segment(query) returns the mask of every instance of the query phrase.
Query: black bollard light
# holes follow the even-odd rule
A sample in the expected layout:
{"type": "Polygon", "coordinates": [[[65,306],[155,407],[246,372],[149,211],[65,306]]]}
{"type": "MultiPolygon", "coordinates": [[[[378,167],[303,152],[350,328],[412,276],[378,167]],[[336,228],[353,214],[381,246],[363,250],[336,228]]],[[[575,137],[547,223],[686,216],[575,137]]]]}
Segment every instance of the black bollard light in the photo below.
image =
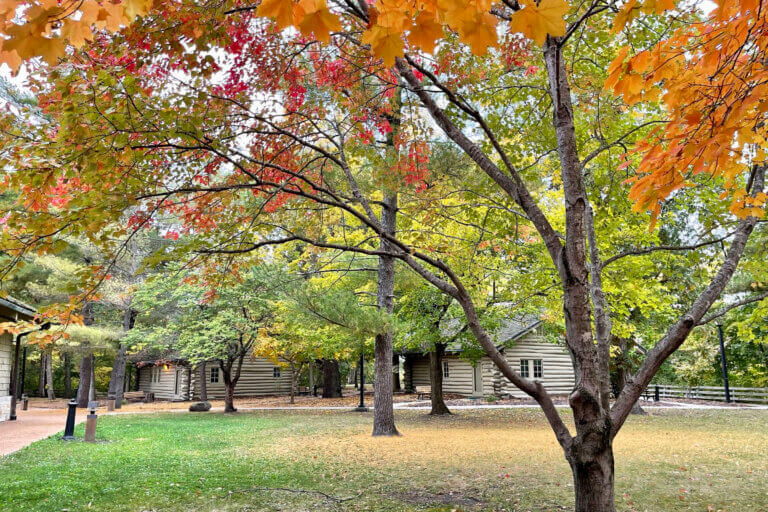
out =
{"type": "Polygon", "coordinates": [[[77,401],[73,398],[68,404],[68,410],[67,417],[64,434],[62,440],[68,441],[76,439],[74,437],[75,418],[77,405],[77,401]]]}
{"type": "Polygon", "coordinates": [[[364,357],[364,353],[361,351],[359,366],[360,366],[360,401],[358,407],[353,410],[360,412],[367,412],[369,409],[365,406],[364,399],[365,383],[364,368],[364,364],[365,360],[364,357]]]}

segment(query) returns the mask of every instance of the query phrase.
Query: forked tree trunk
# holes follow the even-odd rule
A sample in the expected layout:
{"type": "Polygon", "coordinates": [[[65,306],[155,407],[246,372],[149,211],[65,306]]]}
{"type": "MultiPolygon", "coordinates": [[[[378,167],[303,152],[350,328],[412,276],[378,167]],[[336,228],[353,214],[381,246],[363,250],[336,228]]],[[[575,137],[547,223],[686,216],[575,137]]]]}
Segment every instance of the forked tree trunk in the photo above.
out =
{"type": "Polygon", "coordinates": [[[84,408],[88,406],[89,394],[91,383],[91,379],[93,359],[93,354],[87,354],[82,357],[79,369],[79,380],[76,400],[79,408],[84,408]]]}
{"type": "Polygon", "coordinates": [[[204,361],[199,364],[199,374],[198,378],[200,390],[199,389],[200,398],[200,402],[208,402],[207,391],[207,379],[206,362],[204,361]]]}
{"type": "Polygon", "coordinates": [[[444,401],[443,390],[443,375],[442,368],[443,356],[445,351],[446,345],[441,343],[435,343],[434,350],[429,353],[430,362],[431,410],[429,415],[446,415],[451,413],[444,401]]]}
{"type": "Polygon", "coordinates": [[[220,368],[222,371],[225,387],[225,408],[224,413],[233,413],[238,410],[234,407],[234,393],[236,385],[240,377],[244,356],[245,355],[241,353],[234,362],[230,359],[226,365],[220,362],[220,368]]]}
{"type": "Polygon", "coordinates": [[[238,410],[234,407],[234,391],[235,387],[229,379],[225,378],[225,395],[224,400],[225,404],[224,413],[233,413],[238,410]]]}
{"type": "Polygon", "coordinates": [[[127,349],[127,345],[124,343],[120,343],[118,351],[115,358],[110,378],[108,390],[108,395],[113,396],[115,400],[115,408],[120,409],[123,395],[123,387],[125,376],[127,349]]]}
{"type": "Polygon", "coordinates": [[[321,360],[322,365],[323,381],[322,379],[323,387],[322,398],[337,398],[342,396],[339,392],[340,384],[340,378],[339,365],[338,360],[328,359],[321,360]]]}
{"type": "Polygon", "coordinates": [[[612,447],[609,443],[601,450],[588,456],[576,457],[570,461],[573,476],[575,496],[575,512],[615,512],[614,497],[614,461],[612,447]]]}
{"type": "Polygon", "coordinates": [[[52,367],[53,351],[53,347],[50,347],[47,352],[46,357],[45,373],[46,375],[46,386],[47,396],[49,400],[55,400],[55,396],[53,384],[53,371],[52,367]]]}
{"type": "MultiPolygon", "coordinates": [[[[121,343],[114,363],[109,386],[109,393],[115,397],[115,408],[120,410],[122,402],[125,385],[126,361],[128,348],[126,344],[121,343]]],[[[123,324],[123,331],[126,332],[130,330],[134,327],[136,315],[136,311],[129,307],[124,311],[123,324]]]]}

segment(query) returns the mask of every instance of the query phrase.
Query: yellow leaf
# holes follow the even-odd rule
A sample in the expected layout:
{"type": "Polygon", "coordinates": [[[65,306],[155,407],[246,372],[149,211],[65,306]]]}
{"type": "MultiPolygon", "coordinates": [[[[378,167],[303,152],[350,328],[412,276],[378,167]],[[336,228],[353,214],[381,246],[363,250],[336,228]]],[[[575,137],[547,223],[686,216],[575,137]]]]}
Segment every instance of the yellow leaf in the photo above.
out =
{"type": "Polygon", "coordinates": [[[85,42],[93,39],[92,31],[88,23],[81,21],[74,21],[70,18],[63,21],[61,32],[63,38],[69,41],[69,43],[78,48],[85,44],[85,42]]]}
{"type": "Polygon", "coordinates": [[[496,45],[498,37],[495,28],[496,22],[496,18],[489,13],[483,12],[476,12],[474,18],[460,25],[458,29],[460,39],[464,42],[469,45],[474,55],[482,55],[486,52],[488,48],[496,45]]]}
{"type": "Polygon", "coordinates": [[[637,6],[638,0],[630,0],[625,4],[623,5],[615,16],[612,29],[612,33],[617,33],[624,29],[624,27],[637,15],[637,6]]]}
{"type": "Polygon", "coordinates": [[[17,8],[19,4],[19,0],[0,0],[0,14],[9,18],[13,17],[17,8]]]}
{"type": "Polygon", "coordinates": [[[531,0],[530,3],[526,3],[524,8],[513,14],[510,29],[514,32],[520,32],[540,45],[544,44],[548,35],[556,37],[565,35],[566,27],[564,17],[569,10],[569,5],[563,0],[543,0],[537,5],[531,0]]]}
{"type": "Polygon", "coordinates": [[[114,32],[118,31],[122,25],[127,25],[129,21],[125,16],[125,12],[121,6],[117,4],[113,4],[109,2],[104,2],[98,14],[97,21],[97,26],[106,27],[109,31],[114,32]]]}
{"type": "Polygon", "coordinates": [[[294,15],[299,28],[304,35],[314,34],[317,40],[327,43],[330,43],[330,32],[341,30],[341,24],[338,16],[330,12],[328,8],[325,0],[301,0],[294,10],[294,15]]]}
{"type": "Polygon", "coordinates": [[[374,25],[365,31],[362,38],[363,44],[370,44],[375,56],[381,58],[386,66],[390,66],[394,65],[396,57],[402,56],[404,46],[401,33],[394,32],[384,27],[378,25],[374,25]]]}
{"type": "Polygon", "coordinates": [[[123,6],[125,14],[130,22],[138,16],[142,16],[147,14],[152,6],[154,0],[122,0],[121,5],[123,6]]]}
{"type": "Polygon", "coordinates": [[[415,24],[410,33],[409,40],[413,45],[431,54],[435,47],[435,41],[442,37],[443,33],[443,27],[435,19],[433,13],[421,12],[415,20],[415,24]]]}
{"type": "Polygon", "coordinates": [[[256,11],[256,15],[273,19],[276,23],[277,28],[280,30],[294,24],[294,6],[292,0],[263,0],[256,11]]]}
{"type": "Polygon", "coordinates": [[[16,50],[6,51],[0,50],[0,63],[5,63],[10,67],[13,72],[17,71],[20,66],[21,66],[22,60],[16,50]]]}

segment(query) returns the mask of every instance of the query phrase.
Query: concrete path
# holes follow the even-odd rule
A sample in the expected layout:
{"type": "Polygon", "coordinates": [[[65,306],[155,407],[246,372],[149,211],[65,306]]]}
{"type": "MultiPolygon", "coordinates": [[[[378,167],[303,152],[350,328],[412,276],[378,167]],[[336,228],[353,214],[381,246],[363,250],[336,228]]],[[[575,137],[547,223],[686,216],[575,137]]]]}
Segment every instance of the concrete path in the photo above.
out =
{"type": "MultiPolygon", "coordinates": [[[[67,413],[66,409],[30,409],[26,411],[17,410],[17,420],[0,422],[0,457],[4,456],[21,449],[35,441],[48,437],[64,430],[67,413]]],[[[76,417],[76,424],[84,421],[87,411],[80,409],[76,417]]]]}

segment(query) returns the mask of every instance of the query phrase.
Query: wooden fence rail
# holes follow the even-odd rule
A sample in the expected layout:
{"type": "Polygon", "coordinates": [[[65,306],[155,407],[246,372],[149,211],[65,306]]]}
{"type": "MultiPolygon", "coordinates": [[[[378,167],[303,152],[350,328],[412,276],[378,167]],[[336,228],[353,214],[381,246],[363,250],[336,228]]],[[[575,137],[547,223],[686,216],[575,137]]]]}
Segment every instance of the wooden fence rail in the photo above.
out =
{"type": "MultiPolygon", "coordinates": [[[[719,386],[700,386],[690,387],[671,385],[658,385],[650,384],[643,396],[649,399],[681,398],[688,399],[716,401],[725,401],[725,391],[723,387],[719,386]]],[[[729,387],[731,402],[749,403],[768,404],[768,388],[729,387]]]]}

